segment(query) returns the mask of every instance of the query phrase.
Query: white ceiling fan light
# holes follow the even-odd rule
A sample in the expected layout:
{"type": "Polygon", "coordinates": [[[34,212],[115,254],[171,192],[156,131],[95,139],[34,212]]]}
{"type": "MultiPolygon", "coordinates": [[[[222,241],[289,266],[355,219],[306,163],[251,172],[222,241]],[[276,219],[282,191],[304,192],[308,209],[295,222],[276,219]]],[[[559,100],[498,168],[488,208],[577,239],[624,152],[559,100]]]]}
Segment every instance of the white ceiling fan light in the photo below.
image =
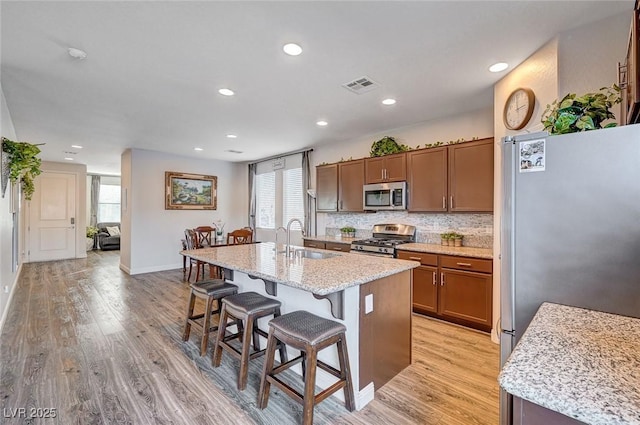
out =
{"type": "Polygon", "coordinates": [[[288,43],[283,46],[283,51],[287,54],[291,56],[297,56],[301,54],[302,52],[302,48],[300,45],[293,43],[288,43]]]}
{"type": "Polygon", "coordinates": [[[87,57],[87,53],[83,50],[71,47],[68,48],[68,53],[71,57],[75,59],[82,60],[86,58],[87,57]]]}

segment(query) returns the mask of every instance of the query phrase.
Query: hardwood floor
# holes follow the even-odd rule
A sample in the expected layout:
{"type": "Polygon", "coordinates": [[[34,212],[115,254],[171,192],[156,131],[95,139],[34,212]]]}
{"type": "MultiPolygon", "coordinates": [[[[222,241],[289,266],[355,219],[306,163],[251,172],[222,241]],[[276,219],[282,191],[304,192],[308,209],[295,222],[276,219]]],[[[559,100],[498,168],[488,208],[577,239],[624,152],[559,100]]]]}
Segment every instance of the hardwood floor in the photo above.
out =
{"type": "MultiPolygon", "coordinates": [[[[301,422],[302,407],[273,388],[267,409],[261,410],[255,406],[263,358],[251,362],[247,391],[236,391],[237,362],[224,355],[221,368],[212,369],[209,356],[199,357],[199,332],[194,330],[190,342],[181,341],[188,292],[181,270],[130,276],[118,269],[118,251],[92,251],[87,259],[25,264],[0,339],[0,424],[101,424],[106,423],[155,424],[292,424],[301,422]],[[48,407],[56,409],[55,418],[27,420],[31,413],[45,414],[48,407]]],[[[316,424],[414,424],[445,425],[498,424],[498,346],[490,342],[489,335],[414,315],[413,326],[413,364],[375,393],[377,398],[361,411],[351,413],[331,397],[316,407],[314,418],[316,424]]]]}

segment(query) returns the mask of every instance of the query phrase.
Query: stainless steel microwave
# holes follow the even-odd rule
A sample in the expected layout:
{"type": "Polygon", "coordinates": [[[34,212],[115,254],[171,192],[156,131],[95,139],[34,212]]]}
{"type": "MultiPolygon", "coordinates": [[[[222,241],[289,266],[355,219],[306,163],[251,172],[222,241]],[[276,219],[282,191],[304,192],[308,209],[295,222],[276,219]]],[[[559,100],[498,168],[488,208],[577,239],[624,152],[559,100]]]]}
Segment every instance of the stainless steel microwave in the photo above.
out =
{"type": "Polygon", "coordinates": [[[407,206],[407,182],[392,182],[394,183],[368,184],[363,186],[363,202],[364,210],[406,210],[407,206]]]}

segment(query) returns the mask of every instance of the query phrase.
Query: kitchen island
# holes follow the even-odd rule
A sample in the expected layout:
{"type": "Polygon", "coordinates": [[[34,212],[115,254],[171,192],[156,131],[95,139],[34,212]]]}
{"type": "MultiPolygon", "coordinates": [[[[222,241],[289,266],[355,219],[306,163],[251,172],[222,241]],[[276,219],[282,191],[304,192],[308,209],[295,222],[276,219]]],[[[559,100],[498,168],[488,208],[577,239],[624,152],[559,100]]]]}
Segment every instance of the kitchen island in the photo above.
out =
{"type": "Polygon", "coordinates": [[[640,425],[640,319],[549,303],[543,303],[501,371],[499,378],[500,386],[514,396],[514,417],[522,418],[522,425],[541,423],[609,425],[626,424],[640,425]]]}
{"type": "MultiPolygon", "coordinates": [[[[183,255],[223,268],[226,278],[239,286],[241,292],[253,291],[281,300],[283,314],[297,310],[305,310],[320,316],[340,321],[347,327],[347,342],[357,409],[361,409],[374,398],[374,391],[382,386],[411,363],[411,269],[418,266],[418,262],[322,250],[295,248],[292,258],[285,255],[283,246],[270,243],[257,243],[181,251],[183,255]]],[[[328,348],[319,353],[320,359],[334,366],[338,365],[337,352],[328,348]]],[[[332,376],[318,370],[317,385],[325,389],[335,381],[332,376]]],[[[258,323],[262,329],[267,329],[267,318],[258,323]]],[[[335,396],[342,398],[344,393],[338,392],[335,396]]]]}

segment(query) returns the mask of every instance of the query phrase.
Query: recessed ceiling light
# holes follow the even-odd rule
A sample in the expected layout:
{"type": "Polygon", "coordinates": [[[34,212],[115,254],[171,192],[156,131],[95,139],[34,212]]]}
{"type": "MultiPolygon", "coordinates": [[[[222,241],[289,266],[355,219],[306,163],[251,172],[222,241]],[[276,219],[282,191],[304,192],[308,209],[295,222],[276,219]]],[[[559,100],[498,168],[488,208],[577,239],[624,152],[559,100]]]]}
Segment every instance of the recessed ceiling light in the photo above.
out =
{"type": "Polygon", "coordinates": [[[83,147],[84,146],[76,145],[71,145],[72,148],[78,149],[82,149],[83,147]]]}
{"type": "Polygon", "coordinates": [[[237,138],[237,135],[233,134],[227,134],[226,137],[229,138],[233,139],[237,138]]]}
{"type": "Polygon", "coordinates": [[[388,99],[385,99],[381,102],[385,105],[392,105],[396,103],[396,100],[391,98],[386,98],[388,99]]]}
{"type": "Polygon", "coordinates": [[[292,56],[296,56],[301,54],[302,52],[302,48],[298,44],[292,43],[290,43],[283,46],[283,51],[287,54],[292,56]]]}
{"type": "Polygon", "coordinates": [[[318,121],[315,123],[319,126],[327,126],[328,124],[328,122],[326,121],[320,120],[322,121],[318,121]]]}
{"type": "Polygon", "coordinates": [[[75,159],[70,157],[65,157],[64,159],[68,161],[72,161],[75,159]]]}
{"type": "Polygon", "coordinates": [[[203,148],[197,147],[195,147],[194,150],[197,151],[203,151],[203,148]]]}
{"type": "Polygon", "coordinates": [[[87,57],[87,53],[83,50],[71,47],[69,48],[68,49],[68,54],[75,59],[77,59],[81,60],[86,58],[87,57]]]}
{"type": "Polygon", "coordinates": [[[219,89],[218,91],[221,95],[228,96],[233,96],[235,93],[231,90],[227,88],[221,88],[223,89],[219,89]]]}
{"type": "Polygon", "coordinates": [[[494,64],[489,67],[489,71],[492,72],[497,73],[495,72],[500,72],[508,68],[509,65],[507,63],[503,62],[499,62],[494,64]]]}

